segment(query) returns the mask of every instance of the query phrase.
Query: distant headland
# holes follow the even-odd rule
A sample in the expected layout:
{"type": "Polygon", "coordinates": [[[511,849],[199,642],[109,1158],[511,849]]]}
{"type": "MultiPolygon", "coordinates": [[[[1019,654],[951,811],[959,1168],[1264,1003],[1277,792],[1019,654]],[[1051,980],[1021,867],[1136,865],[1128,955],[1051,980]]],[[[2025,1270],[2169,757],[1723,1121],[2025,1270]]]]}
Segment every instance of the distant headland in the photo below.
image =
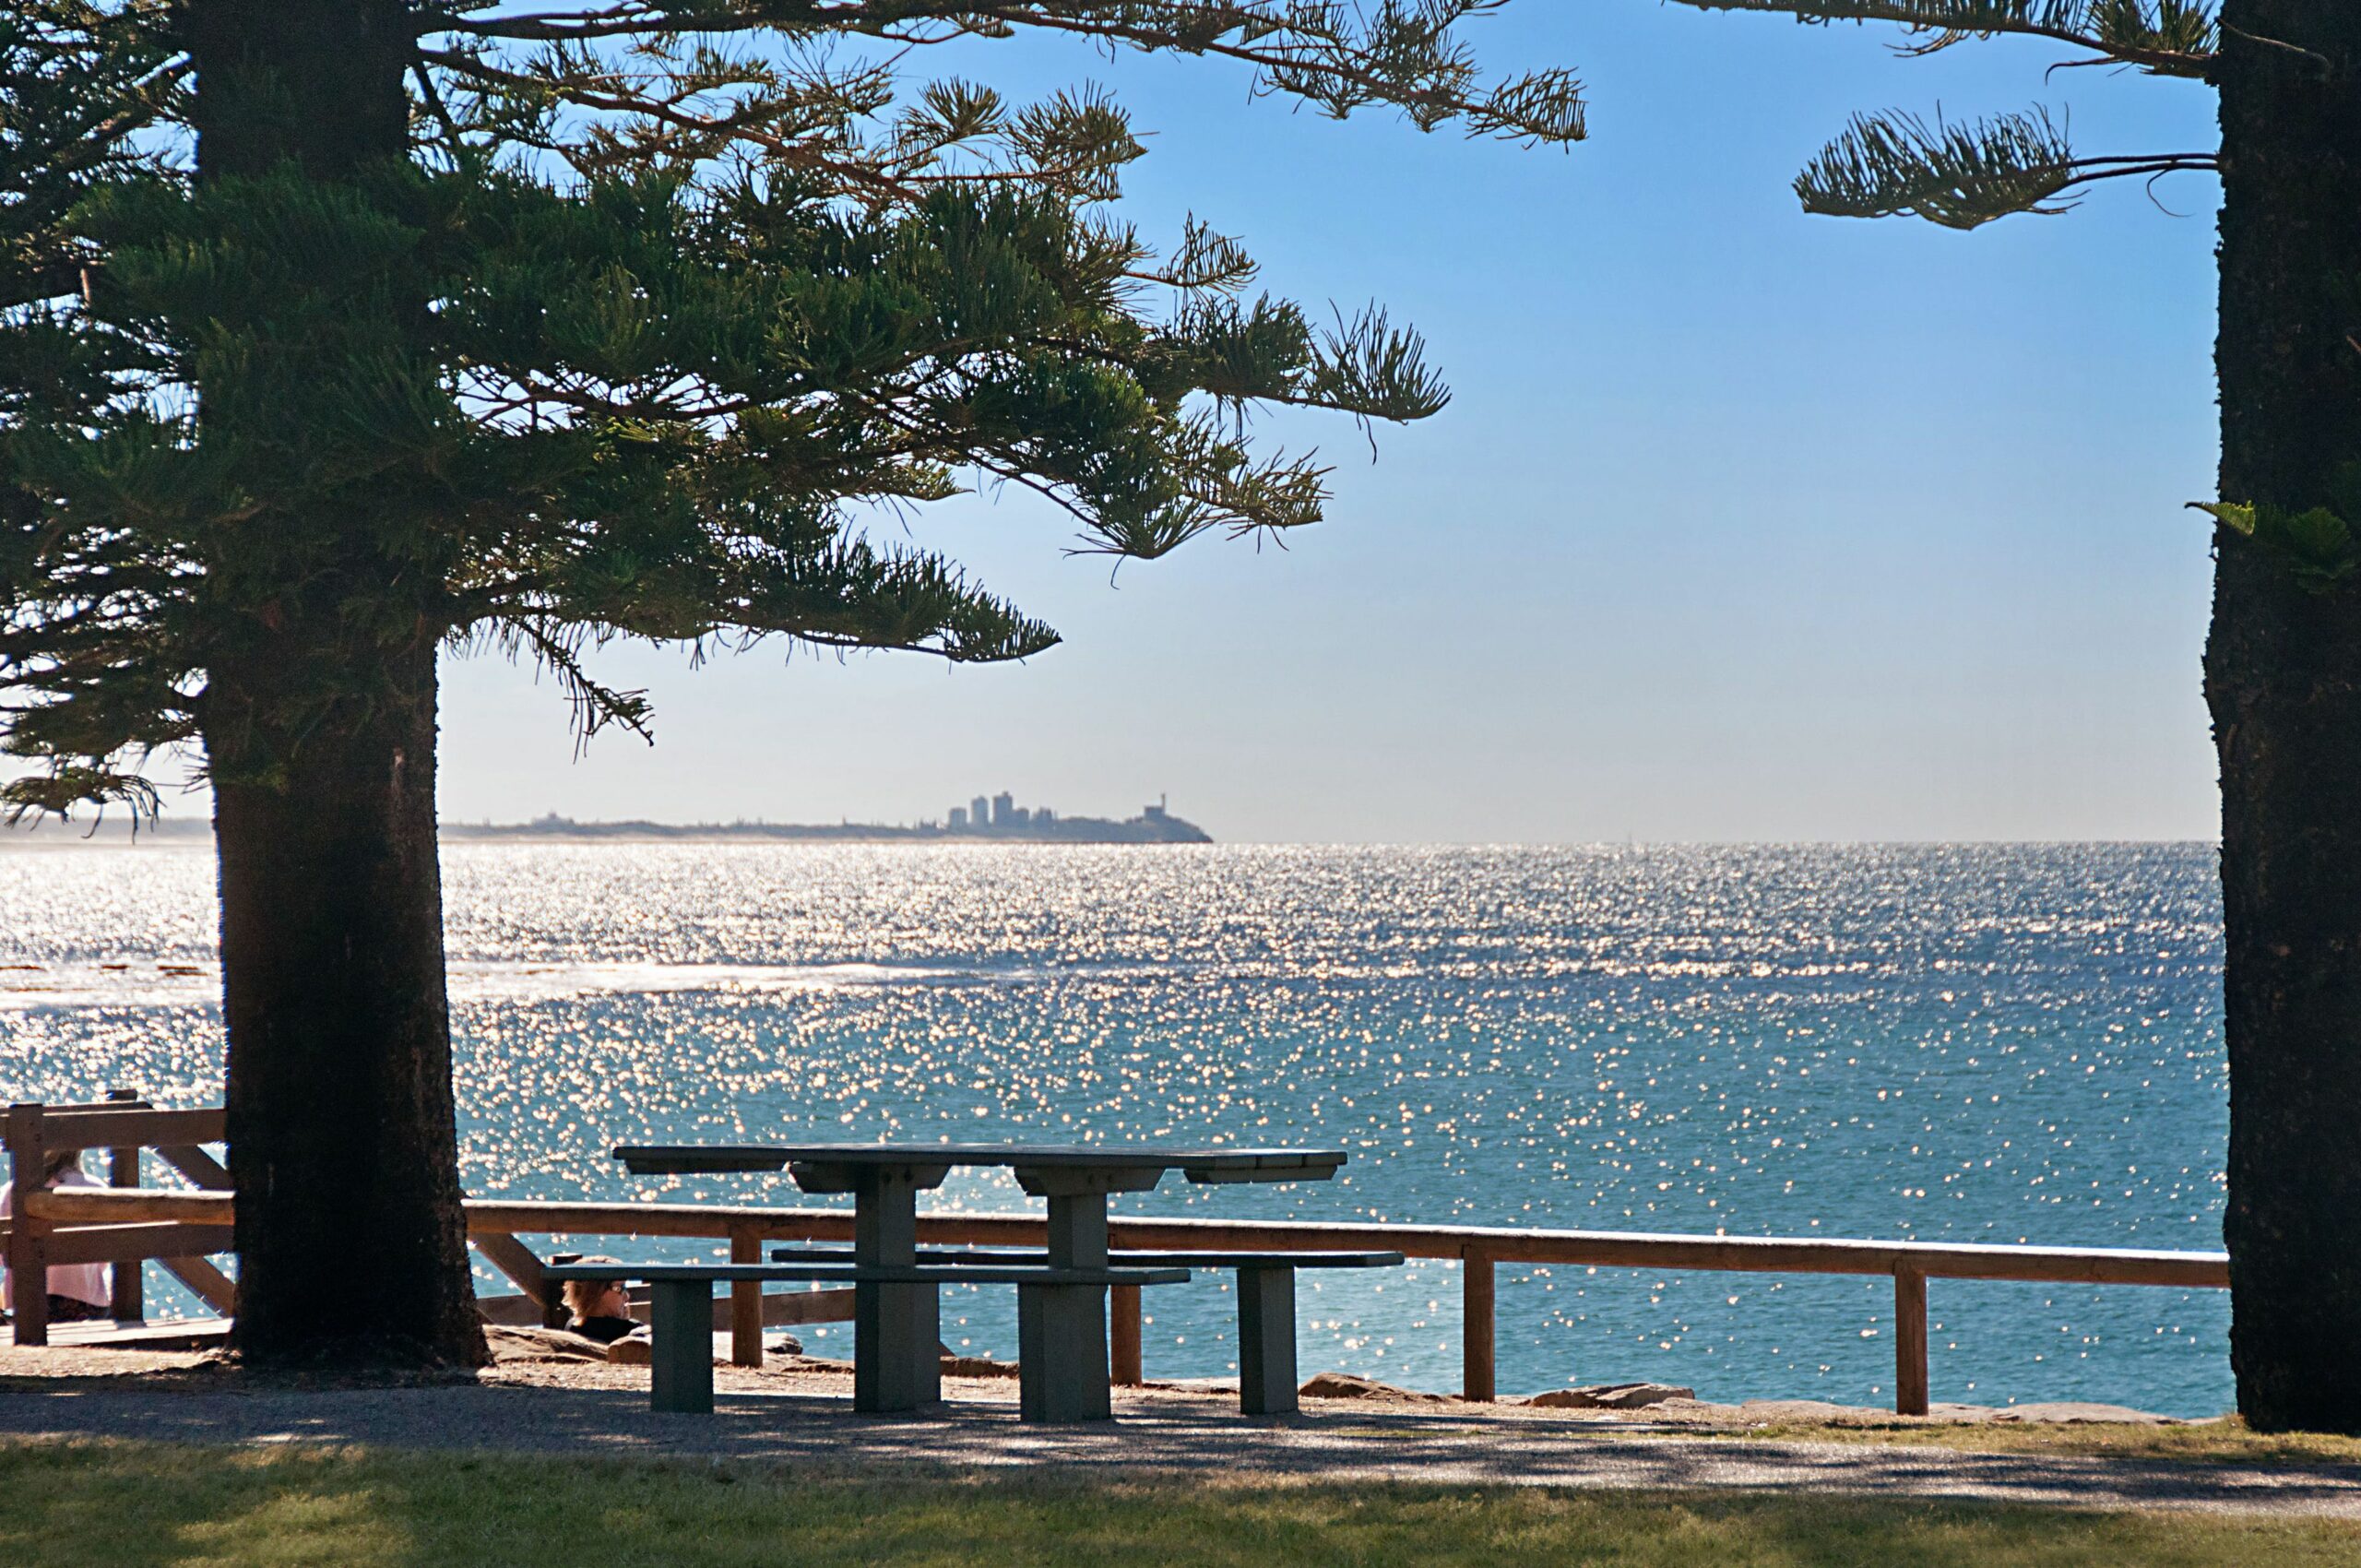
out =
{"type": "MultiPolygon", "coordinates": [[[[895,825],[844,822],[834,825],[786,824],[762,820],[689,824],[646,821],[579,821],[554,814],[515,824],[442,822],[438,836],[446,840],[768,840],[848,842],[991,842],[1063,844],[1208,844],[1214,841],[1203,828],[1171,814],[1164,801],[1145,806],[1138,814],[1124,820],[1062,814],[1047,807],[1023,807],[1006,791],[950,808],[943,820],[895,825]]],[[[50,841],[93,837],[110,841],[129,837],[130,823],[114,814],[96,832],[89,822],[24,824],[14,832],[0,832],[0,843],[15,837],[50,841]]],[[[206,817],[170,817],[138,831],[171,838],[209,836],[212,825],[206,817]]]]}
{"type": "Polygon", "coordinates": [[[682,825],[641,821],[581,822],[552,814],[527,823],[511,825],[442,823],[439,835],[445,839],[623,839],[641,838],[808,840],[843,842],[958,841],[1089,844],[1206,844],[1214,841],[1204,829],[1171,814],[1163,801],[1145,806],[1137,815],[1121,821],[1100,817],[1062,815],[1049,807],[1024,807],[1005,791],[991,797],[976,796],[967,805],[951,807],[943,819],[904,826],[845,822],[834,825],[785,824],[762,821],[682,825]]]}

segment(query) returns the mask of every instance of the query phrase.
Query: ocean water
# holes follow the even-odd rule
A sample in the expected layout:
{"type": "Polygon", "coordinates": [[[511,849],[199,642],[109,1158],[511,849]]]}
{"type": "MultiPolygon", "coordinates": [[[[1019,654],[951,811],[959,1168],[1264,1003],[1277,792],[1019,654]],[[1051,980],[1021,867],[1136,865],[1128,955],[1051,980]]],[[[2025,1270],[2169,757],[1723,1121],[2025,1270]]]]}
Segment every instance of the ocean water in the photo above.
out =
{"type": "MultiPolygon", "coordinates": [[[[2217,1249],[2226,1100],[2219,1016],[2220,919],[2207,846],[1377,848],[477,844],[445,849],[464,1175],[475,1194],[804,1203],[783,1176],[635,1180],[606,1158],[614,1142],[801,1138],[1298,1143],[1342,1147],[1352,1157],[1338,1181],[1275,1188],[1186,1186],[1116,1200],[1118,1211],[2217,1249]]],[[[173,1105],[214,1099],[221,1052],[208,847],[152,841],[135,847],[0,849],[0,1097],[72,1100],[125,1083],[173,1105]]],[[[1891,1285],[1878,1280],[1502,1266],[1499,1282],[1499,1384],[1504,1393],[1640,1377],[1694,1385],[1704,1397],[1892,1398],[1891,1285]]],[[[2230,1404],[2223,1292],[1935,1281],[1931,1330],[1934,1397],[1997,1404],[2076,1397],[2200,1415],[2230,1404]]],[[[1301,1361],[1440,1391],[1456,1389],[1460,1349],[1454,1265],[1305,1278],[1301,1361]]],[[[1149,1293],[1145,1344],[1150,1376],[1213,1376],[1235,1370],[1227,1286],[1214,1278],[1149,1293]]],[[[970,1353],[1014,1354],[1010,1292],[981,1289],[946,1299],[946,1339],[970,1353]]],[[[956,1170],[937,1203],[978,1212],[1028,1208],[1004,1174],[956,1170]]],[[[843,1325],[810,1340],[815,1353],[844,1348],[843,1325]]]]}

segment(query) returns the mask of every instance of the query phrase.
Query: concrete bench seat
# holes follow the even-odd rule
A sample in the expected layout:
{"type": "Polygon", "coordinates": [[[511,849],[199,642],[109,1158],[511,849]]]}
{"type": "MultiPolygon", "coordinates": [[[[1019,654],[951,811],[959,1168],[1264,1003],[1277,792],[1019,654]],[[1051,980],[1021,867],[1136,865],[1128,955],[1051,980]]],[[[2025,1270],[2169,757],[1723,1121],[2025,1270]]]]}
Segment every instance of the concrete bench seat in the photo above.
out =
{"type": "MultiPolygon", "coordinates": [[[[840,1256],[765,1264],[579,1263],[547,1266],[543,1277],[550,1281],[611,1280],[647,1284],[651,1289],[651,1408],[658,1412],[709,1413],[713,1410],[711,1313],[716,1285],[746,1282],[812,1282],[853,1285],[856,1289],[954,1284],[1014,1284],[1026,1296],[1178,1283],[1189,1278],[1181,1267],[1061,1268],[1036,1262],[950,1265],[924,1262],[909,1265],[859,1265],[840,1256]]],[[[1020,1397],[1031,1420],[1062,1419],[1054,1413],[1081,1403],[1075,1386],[1096,1365],[1099,1397],[1104,1398],[1106,1346],[1041,1345],[1020,1362],[1020,1397]]],[[[919,1342],[907,1335],[855,1336],[856,1364],[893,1357],[923,1358],[932,1372],[937,1351],[931,1330],[919,1342]]],[[[930,1381],[939,1390],[939,1372],[930,1381]]]]}
{"type": "MultiPolygon", "coordinates": [[[[1339,1253],[1280,1252],[1180,1252],[1110,1251],[1109,1267],[1234,1271],[1237,1277],[1240,1411],[1249,1415],[1282,1415],[1298,1410],[1299,1378],[1296,1341],[1295,1276],[1299,1269],[1392,1267],[1405,1264],[1405,1254],[1394,1252],[1339,1253]]],[[[983,1283],[990,1268],[1039,1263],[1047,1254],[1034,1251],[938,1248],[919,1250],[919,1264],[956,1270],[959,1282],[983,1283]]],[[[780,1248],[772,1256],[814,1264],[850,1257],[848,1250],[825,1248],[780,1248]]]]}

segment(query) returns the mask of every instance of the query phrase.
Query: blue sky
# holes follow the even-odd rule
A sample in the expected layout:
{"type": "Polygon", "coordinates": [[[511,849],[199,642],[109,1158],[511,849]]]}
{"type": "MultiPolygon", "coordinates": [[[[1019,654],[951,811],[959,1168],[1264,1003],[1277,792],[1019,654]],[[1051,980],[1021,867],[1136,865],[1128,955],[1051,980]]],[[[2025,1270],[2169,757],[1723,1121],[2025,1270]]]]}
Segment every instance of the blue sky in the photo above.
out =
{"type": "Polygon", "coordinates": [[[1562,152],[1421,136],[1383,113],[1341,125],[1264,100],[1219,62],[1109,60],[1066,43],[987,44],[944,64],[1023,93],[1095,79],[1114,89],[1154,138],[1131,177],[1130,216],[1167,234],[1192,210],[1249,243],[1274,290],[1311,302],[1380,300],[1423,329],[1457,399],[1427,425],[1381,434],[1379,461],[1346,422],[1289,415],[1262,422],[1265,439],[1320,445],[1338,466],[1331,520],[1279,551],[1208,540],[1158,564],[1067,558],[1065,522],[1017,494],[946,504],[908,525],[1066,634],[1066,645],[1024,666],[957,670],[908,656],[835,660],[764,648],[692,671],[680,653],[610,648],[601,674],[653,695],[659,744],[604,737],[576,762],[558,695],[528,671],[481,659],[446,668],[445,815],[907,820],[1000,788],[1067,811],[1125,814],[1158,792],[1223,839],[1336,841],[2210,837],[2214,775],[2198,685],[2208,576],[2205,530],[2182,504],[2213,493],[2213,183],[2183,176],[2156,191],[2103,186],[2077,213],[1956,234],[1912,220],[1848,222],[1804,217],[1788,181],[1853,110],[1900,106],[1964,116],[2039,102],[2067,107],[2085,153],[2210,148],[2213,103],[2202,87],[2084,69],[2044,77],[2063,49],[1998,42],[1904,60],[1886,30],[1826,29],[1624,0],[1524,0],[1471,34],[1490,63],[1575,66],[1592,101],[1592,140],[1562,152]]]}

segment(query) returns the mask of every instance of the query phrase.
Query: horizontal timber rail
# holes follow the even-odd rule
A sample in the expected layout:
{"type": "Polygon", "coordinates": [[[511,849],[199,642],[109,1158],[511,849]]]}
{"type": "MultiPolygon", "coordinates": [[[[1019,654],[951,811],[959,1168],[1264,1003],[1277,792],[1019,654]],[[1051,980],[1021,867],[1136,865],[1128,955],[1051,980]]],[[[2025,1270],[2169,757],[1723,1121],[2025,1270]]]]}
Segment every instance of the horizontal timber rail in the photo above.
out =
{"type": "MultiPolygon", "coordinates": [[[[1926,1351],[1927,1281],[1936,1278],[2218,1289],[2229,1284],[2226,1253],[1800,1238],[1705,1236],[1493,1227],[1113,1218],[1110,1241],[1124,1250],[1315,1252],[1384,1250],[1463,1263],[1465,1398],[1493,1398],[1493,1289],[1496,1265],[1551,1265],[1655,1270],[1889,1277],[1896,1283],[1897,1410],[1923,1415],[1928,1399],[1926,1351]]],[[[473,1199],[466,1203],[469,1233],[480,1238],[551,1233],[727,1239],[736,1258],[771,1241],[848,1241],[854,1226],[850,1211],[718,1206],[473,1199]]],[[[81,1189],[35,1194],[32,1211],[58,1223],[227,1224],[231,1200],[225,1194],[81,1189]]],[[[1046,1223],[1037,1216],[920,1215],[918,1238],[931,1244],[1039,1246],[1046,1241],[1046,1223]]],[[[1117,1349],[1136,1345],[1136,1297],[1118,1302],[1117,1349]]],[[[736,1303],[734,1324],[756,1324],[763,1303],[750,1292],[736,1303]]],[[[1137,1381],[1136,1355],[1117,1355],[1118,1381],[1137,1381]]]]}

